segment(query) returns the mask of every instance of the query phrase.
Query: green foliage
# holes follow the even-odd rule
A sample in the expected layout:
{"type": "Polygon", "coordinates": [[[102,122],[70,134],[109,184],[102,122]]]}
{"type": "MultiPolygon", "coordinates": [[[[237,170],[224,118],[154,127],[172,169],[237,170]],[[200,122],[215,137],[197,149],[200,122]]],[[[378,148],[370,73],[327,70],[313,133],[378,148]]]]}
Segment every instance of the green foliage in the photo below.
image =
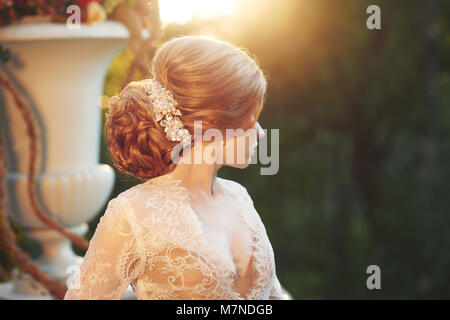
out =
{"type": "Polygon", "coordinates": [[[1,235],[0,242],[1,243],[0,250],[0,282],[4,282],[10,279],[12,275],[12,272],[15,266],[15,263],[13,253],[7,250],[5,245],[7,242],[6,233],[3,231],[5,227],[0,221],[0,237],[1,235]]]}
{"type": "Polygon", "coordinates": [[[4,46],[0,44],[0,64],[5,64],[9,61],[11,57],[11,53],[9,49],[4,47],[4,46]]]}
{"type": "Polygon", "coordinates": [[[122,83],[124,79],[124,76],[130,65],[133,57],[132,51],[128,50],[123,50],[114,58],[110,65],[107,73],[105,79],[104,94],[109,97],[119,93],[122,87],[122,83]]]}
{"type": "MultiPolygon", "coordinates": [[[[195,22],[181,26],[173,25],[166,28],[165,39],[184,34],[209,34],[245,47],[257,56],[262,68],[269,76],[268,99],[260,119],[263,128],[280,128],[280,168],[277,175],[261,177],[258,166],[251,166],[245,171],[224,167],[218,175],[236,180],[246,186],[265,225],[274,249],[279,279],[283,285],[296,299],[337,298],[448,298],[450,294],[450,253],[447,249],[450,239],[447,227],[450,223],[448,193],[450,189],[450,53],[450,2],[420,1],[377,1],[382,13],[382,30],[366,29],[366,9],[372,1],[319,0],[311,1],[284,0],[275,2],[268,0],[242,0],[237,14],[229,20],[217,20],[206,27],[195,22]],[[366,268],[373,263],[381,267],[382,290],[368,290],[366,286],[366,268]]],[[[105,94],[119,92],[114,74],[121,74],[122,66],[117,62],[110,71],[105,94]]],[[[128,188],[131,182],[117,181],[115,192],[128,188]]],[[[102,158],[106,163],[108,150],[103,148],[102,158]]]]}
{"type": "MultiPolygon", "coordinates": [[[[13,269],[17,267],[16,262],[14,256],[12,252],[6,249],[7,240],[7,236],[5,232],[5,226],[0,223],[0,282],[5,282],[11,278],[13,269]]],[[[18,224],[11,220],[8,221],[15,235],[16,240],[16,244],[25,252],[29,254],[33,259],[37,259],[41,255],[42,251],[41,244],[36,240],[27,235],[23,232],[23,228],[18,224]]]]}

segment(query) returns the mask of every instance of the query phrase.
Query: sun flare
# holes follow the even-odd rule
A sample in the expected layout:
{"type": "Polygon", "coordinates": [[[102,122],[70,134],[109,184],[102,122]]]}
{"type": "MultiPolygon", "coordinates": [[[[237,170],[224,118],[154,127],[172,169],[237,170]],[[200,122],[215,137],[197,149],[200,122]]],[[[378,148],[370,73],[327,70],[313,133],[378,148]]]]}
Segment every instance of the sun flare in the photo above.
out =
{"type": "Polygon", "coordinates": [[[162,23],[177,23],[182,24],[188,22],[193,19],[209,19],[221,16],[231,15],[234,11],[236,6],[236,0],[160,0],[159,4],[162,23]]]}

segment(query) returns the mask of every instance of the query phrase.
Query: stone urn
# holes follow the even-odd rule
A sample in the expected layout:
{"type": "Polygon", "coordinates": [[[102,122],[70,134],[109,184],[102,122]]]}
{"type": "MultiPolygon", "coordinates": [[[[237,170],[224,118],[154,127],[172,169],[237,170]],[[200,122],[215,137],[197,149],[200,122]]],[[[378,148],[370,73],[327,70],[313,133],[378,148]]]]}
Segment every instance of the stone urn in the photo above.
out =
{"type": "MultiPolygon", "coordinates": [[[[0,28],[0,43],[11,51],[12,59],[2,68],[22,96],[33,117],[38,137],[38,149],[36,163],[36,189],[41,208],[73,232],[83,236],[87,229],[87,223],[98,214],[109,198],[115,181],[114,170],[108,165],[99,163],[101,136],[101,108],[99,101],[103,91],[104,78],[109,64],[118,52],[125,47],[129,35],[127,29],[118,22],[107,21],[96,25],[82,25],[81,29],[68,29],[65,24],[49,23],[25,23],[0,28]]],[[[68,240],[42,223],[34,214],[26,191],[27,179],[26,175],[29,162],[29,140],[24,122],[9,93],[0,89],[0,125],[4,139],[7,175],[6,214],[23,227],[24,231],[42,244],[42,256],[36,261],[42,269],[65,283],[82,259],[74,253],[68,240]]],[[[7,299],[50,299],[45,289],[33,282],[28,275],[14,277],[12,283],[1,285],[0,296],[7,299]]]]}

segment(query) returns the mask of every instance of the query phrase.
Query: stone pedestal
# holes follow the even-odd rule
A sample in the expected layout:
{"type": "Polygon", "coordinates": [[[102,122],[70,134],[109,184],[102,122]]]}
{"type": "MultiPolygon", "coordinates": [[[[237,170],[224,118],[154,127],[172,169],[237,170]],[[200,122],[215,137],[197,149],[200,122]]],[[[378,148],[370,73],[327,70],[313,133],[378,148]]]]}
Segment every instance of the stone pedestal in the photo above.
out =
{"type": "MultiPolygon", "coordinates": [[[[129,33],[122,24],[110,21],[91,26],[84,25],[78,30],[69,30],[65,24],[39,23],[12,25],[0,29],[0,43],[11,51],[12,59],[2,68],[24,99],[33,117],[38,136],[37,140],[36,189],[41,208],[60,222],[64,226],[81,235],[87,231],[87,223],[98,214],[110,196],[115,180],[114,171],[110,166],[99,163],[101,135],[101,111],[99,100],[102,94],[105,74],[110,63],[116,54],[125,47],[129,33]]],[[[38,240],[42,244],[43,253],[37,263],[51,275],[65,282],[69,275],[68,268],[81,263],[82,259],[74,254],[68,240],[42,223],[33,213],[26,189],[27,183],[26,174],[29,163],[29,141],[24,121],[8,92],[0,89],[0,125],[4,139],[7,175],[6,213],[24,228],[28,235],[38,240]]],[[[42,299],[49,296],[40,295],[41,289],[29,284],[28,275],[14,277],[13,284],[3,284],[0,288],[0,296],[7,299],[42,299]]]]}

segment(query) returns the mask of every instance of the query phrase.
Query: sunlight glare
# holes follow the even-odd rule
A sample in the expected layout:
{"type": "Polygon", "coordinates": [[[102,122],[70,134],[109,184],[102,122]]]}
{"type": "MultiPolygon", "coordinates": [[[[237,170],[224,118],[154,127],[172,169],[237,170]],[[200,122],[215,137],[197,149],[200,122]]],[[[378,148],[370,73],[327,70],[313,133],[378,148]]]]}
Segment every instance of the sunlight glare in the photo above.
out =
{"type": "Polygon", "coordinates": [[[163,23],[176,23],[181,24],[186,23],[193,19],[211,19],[216,17],[229,15],[234,12],[236,4],[236,0],[160,0],[159,3],[161,19],[163,23]]]}

